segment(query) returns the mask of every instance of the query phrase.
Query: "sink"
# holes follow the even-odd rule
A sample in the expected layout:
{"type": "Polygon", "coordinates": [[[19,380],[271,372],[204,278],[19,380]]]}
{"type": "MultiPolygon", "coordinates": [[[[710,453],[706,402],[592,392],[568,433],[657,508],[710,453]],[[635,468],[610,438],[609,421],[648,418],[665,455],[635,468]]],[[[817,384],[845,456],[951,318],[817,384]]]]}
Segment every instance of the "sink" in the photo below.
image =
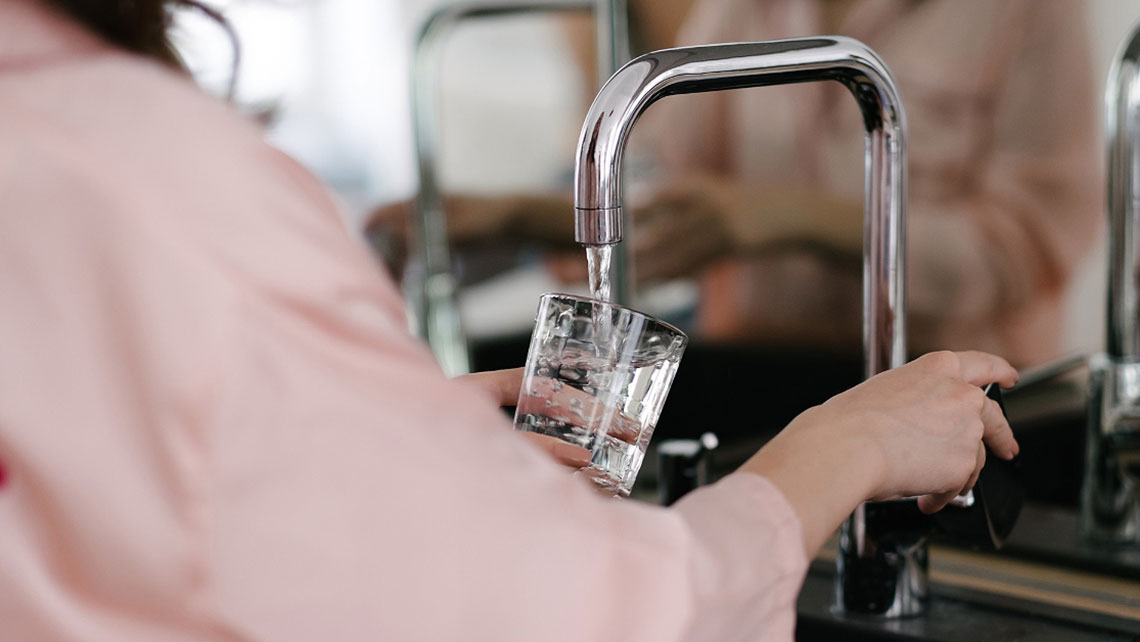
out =
{"type": "Polygon", "coordinates": [[[922,640],[941,641],[1024,640],[1029,641],[1140,640],[1140,552],[1087,547],[1076,535],[1077,514],[1073,509],[1033,504],[1024,507],[1019,521],[1001,553],[974,551],[934,538],[929,550],[931,600],[924,615],[907,619],[885,620],[867,616],[840,615],[833,612],[836,540],[829,543],[813,563],[799,598],[799,640],[922,640]]]}
{"type": "Polygon", "coordinates": [[[814,567],[807,577],[799,597],[796,641],[807,642],[843,640],[847,642],[897,642],[901,641],[960,642],[1000,641],[1005,642],[1100,642],[1137,640],[1137,632],[1113,624],[1081,623],[1038,613],[1031,613],[994,603],[985,593],[967,594],[965,599],[948,590],[935,578],[931,578],[933,594],[926,612],[920,617],[887,620],[870,617],[841,616],[831,610],[833,590],[830,570],[814,567]]]}
{"type": "Polygon", "coordinates": [[[1023,569],[994,571],[990,556],[943,550],[936,546],[931,549],[931,597],[926,612],[919,617],[885,620],[869,616],[840,615],[833,612],[833,562],[824,557],[816,561],[806,579],[798,601],[797,640],[804,642],[840,640],[849,641],[904,641],[959,642],[1003,641],[1050,642],[1135,641],[1140,638],[1140,587],[1140,582],[1110,582],[1100,588],[1120,592],[1114,595],[1097,594],[1098,578],[1051,575],[1048,569],[1032,564],[1023,569]],[[1056,587],[1052,595],[1041,587],[1052,580],[1075,580],[1075,585],[1056,587]],[[1068,606],[1056,604],[1067,600],[1068,606]]]}

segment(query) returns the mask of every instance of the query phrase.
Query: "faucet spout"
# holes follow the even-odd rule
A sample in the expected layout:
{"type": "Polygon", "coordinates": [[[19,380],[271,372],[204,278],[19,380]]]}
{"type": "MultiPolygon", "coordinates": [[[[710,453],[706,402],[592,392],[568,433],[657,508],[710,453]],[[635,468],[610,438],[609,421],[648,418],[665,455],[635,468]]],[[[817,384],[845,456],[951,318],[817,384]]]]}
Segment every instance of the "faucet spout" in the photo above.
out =
{"type": "MultiPolygon", "coordinates": [[[[832,36],[680,48],[649,53],[628,63],[606,83],[590,108],[579,138],[575,176],[575,240],[585,245],[611,245],[622,241],[622,157],[626,143],[639,116],[654,102],[669,95],[830,80],[840,82],[849,89],[861,109],[866,135],[865,157],[863,334],[865,373],[868,377],[905,362],[904,266],[905,118],[895,83],[885,64],[865,45],[847,37],[832,36]]],[[[921,541],[902,543],[867,518],[862,506],[845,526],[837,588],[841,609],[897,616],[918,613],[923,605],[925,581],[925,548],[921,541]],[[877,568],[887,559],[904,561],[889,569],[877,568]],[[891,576],[886,593],[879,577],[891,576]],[[873,592],[860,589],[874,584],[873,592]]]]}

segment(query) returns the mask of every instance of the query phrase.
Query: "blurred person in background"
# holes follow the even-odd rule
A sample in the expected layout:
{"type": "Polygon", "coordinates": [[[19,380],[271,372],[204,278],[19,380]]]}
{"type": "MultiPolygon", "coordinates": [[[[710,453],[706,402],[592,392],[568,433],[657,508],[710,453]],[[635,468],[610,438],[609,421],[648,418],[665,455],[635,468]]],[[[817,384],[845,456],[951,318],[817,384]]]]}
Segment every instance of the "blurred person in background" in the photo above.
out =
{"type": "MultiPolygon", "coordinates": [[[[1066,285],[1100,229],[1101,166],[1096,89],[1083,2],[1048,0],[679,0],[666,2],[630,0],[631,21],[640,50],[721,42],[748,41],[837,33],[860,39],[878,52],[895,75],[908,119],[908,318],[910,350],[981,349],[1000,353],[1018,366],[1029,366],[1059,355],[1066,285]]],[[[631,144],[650,140],[663,168],[659,187],[634,206],[633,261],[635,277],[643,284],[684,276],[702,276],[697,328],[702,340],[857,357],[860,347],[863,174],[863,129],[856,104],[837,83],[811,84],[672,97],[649,109],[631,144]]],[[[455,197],[447,202],[453,239],[459,244],[491,236],[524,238],[568,251],[548,263],[564,280],[584,280],[585,263],[573,239],[569,196],[455,197]]],[[[588,70],[593,40],[587,23],[572,26],[571,42],[588,70]]],[[[373,222],[372,230],[401,226],[403,207],[388,207],[373,222]]]]}
{"type": "MultiPolygon", "coordinates": [[[[908,326],[912,351],[942,348],[991,350],[1024,367],[1059,355],[1065,286],[1100,230],[1101,172],[1096,85],[1083,2],[1043,0],[697,0],[679,40],[685,43],[771,39],[825,33],[847,34],[870,45],[887,63],[897,81],[908,120],[908,326]]],[[[705,337],[827,346],[854,353],[860,347],[862,218],[864,174],[862,117],[846,89],[832,82],[764,90],[715,93],[662,102],[658,116],[670,135],[657,137],[671,184],[637,222],[639,266],[648,278],[677,276],[728,252],[744,256],[712,267],[704,277],[700,325],[705,337]],[[686,250],[697,229],[715,240],[686,250]]]]}
{"type": "Polygon", "coordinates": [[[933,512],[975,481],[988,445],[998,457],[1012,458],[1019,448],[997,406],[978,386],[1015,383],[1018,374],[1003,359],[980,353],[936,353],[879,376],[804,414],[736,472],[667,508],[602,498],[515,432],[496,407],[517,397],[517,370],[447,380],[408,330],[398,292],[342,224],[329,193],[294,162],[265,143],[260,129],[191,85],[166,39],[168,4],[159,0],[6,0],[0,4],[0,339],[0,617],[3,638],[25,642],[392,640],[792,640],[795,598],[809,560],[845,516],[861,501],[922,494],[919,507],[933,512]]]}

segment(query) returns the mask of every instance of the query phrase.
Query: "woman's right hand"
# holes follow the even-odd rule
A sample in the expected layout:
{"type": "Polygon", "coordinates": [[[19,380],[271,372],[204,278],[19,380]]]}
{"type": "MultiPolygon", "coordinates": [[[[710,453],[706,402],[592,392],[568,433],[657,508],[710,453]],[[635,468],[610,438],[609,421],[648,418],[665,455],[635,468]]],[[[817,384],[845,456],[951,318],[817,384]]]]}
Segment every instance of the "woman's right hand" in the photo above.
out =
{"type": "Polygon", "coordinates": [[[881,500],[918,495],[924,512],[936,512],[956,496],[971,489],[985,460],[985,446],[1004,459],[1012,459],[1020,449],[997,403],[986,396],[983,388],[994,382],[1007,388],[1017,382],[1017,371],[1002,358],[980,352],[938,352],[928,354],[902,367],[885,372],[813,409],[819,421],[848,427],[871,447],[866,452],[877,453],[879,476],[874,491],[868,499],[881,500]]]}
{"type": "Polygon", "coordinates": [[[994,383],[1007,387],[1017,382],[1017,372],[1002,358],[979,352],[936,352],[876,376],[801,415],[742,467],[743,471],[764,475],[780,488],[800,515],[809,552],[813,552],[858,502],[920,495],[919,506],[926,513],[938,511],[957,495],[971,489],[985,460],[985,445],[1000,457],[1011,459],[1018,451],[1017,443],[998,405],[984,394],[982,387],[994,383]]]}

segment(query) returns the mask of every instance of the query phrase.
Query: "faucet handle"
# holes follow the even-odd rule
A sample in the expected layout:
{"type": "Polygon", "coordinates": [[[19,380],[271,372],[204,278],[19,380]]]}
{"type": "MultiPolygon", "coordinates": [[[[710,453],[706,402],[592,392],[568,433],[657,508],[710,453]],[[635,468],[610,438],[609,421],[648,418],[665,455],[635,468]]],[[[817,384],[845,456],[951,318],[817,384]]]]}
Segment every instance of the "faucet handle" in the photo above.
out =
{"type": "MultiPolygon", "coordinates": [[[[986,462],[972,491],[958,498],[947,507],[933,516],[934,521],[941,530],[965,542],[994,550],[1000,548],[1013,529],[1024,501],[1025,491],[1017,459],[1010,461],[998,458],[987,450],[986,462]]],[[[986,395],[996,401],[1005,416],[1005,409],[999,386],[992,384],[986,388],[986,395]]]]}

